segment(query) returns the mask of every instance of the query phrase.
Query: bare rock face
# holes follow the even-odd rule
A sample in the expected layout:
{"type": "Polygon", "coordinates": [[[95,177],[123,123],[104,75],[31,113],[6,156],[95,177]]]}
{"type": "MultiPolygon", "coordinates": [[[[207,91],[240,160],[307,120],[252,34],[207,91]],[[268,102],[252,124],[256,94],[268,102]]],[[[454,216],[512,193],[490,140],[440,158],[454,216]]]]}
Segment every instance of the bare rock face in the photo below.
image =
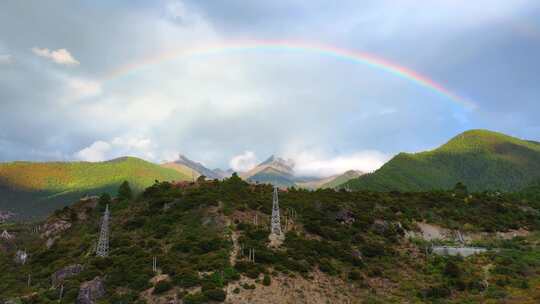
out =
{"type": "Polygon", "coordinates": [[[82,283],[80,287],[78,296],[75,304],[95,304],[98,299],[102,298],[105,294],[105,289],[103,280],[101,277],[97,277],[92,280],[82,283]]]}
{"type": "Polygon", "coordinates": [[[57,271],[53,274],[51,276],[52,285],[57,286],[61,283],[67,278],[74,276],[78,274],[83,271],[83,266],[80,264],[73,264],[75,265],[70,265],[63,268],[57,271]]]}
{"type": "Polygon", "coordinates": [[[57,221],[52,221],[48,222],[43,226],[43,230],[42,237],[45,238],[49,238],[53,236],[57,235],[64,231],[65,231],[71,227],[72,225],[71,223],[65,220],[55,220],[57,221]]]}

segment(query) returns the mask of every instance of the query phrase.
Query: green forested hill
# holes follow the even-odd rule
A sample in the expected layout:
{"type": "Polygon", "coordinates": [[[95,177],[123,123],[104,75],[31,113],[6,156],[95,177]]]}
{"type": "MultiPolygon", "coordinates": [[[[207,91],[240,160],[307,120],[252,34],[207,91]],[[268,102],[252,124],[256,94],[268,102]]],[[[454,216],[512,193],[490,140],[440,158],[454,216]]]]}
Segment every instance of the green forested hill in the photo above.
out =
{"type": "MultiPolygon", "coordinates": [[[[312,191],[293,188],[279,193],[281,212],[289,219],[280,221],[286,238],[279,248],[269,247],[269,229],[273,190],[271,186],[248,184],[235,176],[223,181],[209,181],[180,186],[164,182],[155,184],[133,199],[111,201],[103,197],[93,202],[80,202],[56,212],[45,221],[39,234],[32,231],[35,226],[22,223],[0,225],[0,231],[6,230],[16,236],[13,240],[0,240],[0,303],[74,303],[81,286],[92,280],[102,280],[105,292],[97,303],[170,303],[172,298],[186,304],[221,303],[446,303],[538,303],[540,276],[540,221],[537,208],[521,201],[492,193],[474,193],[464,198],[452,192],[390,193],[336,191],[331,189],[312,191]],[[474,245],[497,250],[466,258],[448,257],[428,253],[431,243],[418,236],[407,236],[410,232],[419,230],[417,223],[430,223],[436,229],[462,229],[465,235],[483,235],[474,245]],[[110,255],[102,259],[95,254],[101,216],[108,203],[111,212],[110,255]],[[52,277],[73,265],[81,265],[81,272],[65,276],[56,284],[51,284],[52,277]],[[520,228],[530,232],[523,236],[504,240],[495,232],[511,232],[520,228]],[[24,265],[14,263],[17,248],[24,248],[30,257],[24,265]],[[255,252],[255,261],[248,259],[248,252],[255,252]],[[63,223],[69,223],[64,230],[54,229],[63,223]],[[154,258],[157,262],[157,272],[151,268],[154,258]]],[[[456,245],[456,240],[446,239],[434,243],[456,245]]]]}
{"type": "Polygon", "coordinates": [[[515,191],[528,185],[540,176],[540,144],[536,142],[523,140],[502,134],[485,130],[472,130],[458,135],[447,143],[436,150],[414,154],[403,153],[399,154],[377,171],[346,183],[352,189],[365,189],[383,191],[397,190],[402,191],[422,191],[434,189],[450,189],[458,182],[464,182],[471,190],[478,191],[492,189],[504,191],[515,191]]]}
{"type": "Polygon", "coordinates": [[[125,157],[109,161],[96,163],[84,162],[51,162],[47,163],[25,162],[0,163],[0,210],[9,210],[19,214],[24,217],[45,215],[46,213],[75,200],[86,194],[91,195],[105,192],[114,193],[121,182],[127,179],[135,190],[141,190],[150,185],[156,180],[185,180],[189,177],[174,170],[161,167],[155,164],[134,157],[125,157]]]}

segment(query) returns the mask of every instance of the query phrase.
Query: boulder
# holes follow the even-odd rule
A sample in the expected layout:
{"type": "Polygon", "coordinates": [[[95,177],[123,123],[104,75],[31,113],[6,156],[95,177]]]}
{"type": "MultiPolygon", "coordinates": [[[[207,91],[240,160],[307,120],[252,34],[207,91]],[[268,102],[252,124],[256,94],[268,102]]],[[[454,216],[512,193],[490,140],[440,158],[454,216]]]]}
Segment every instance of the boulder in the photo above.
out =
{"type": "Polygon", "coordinates": [[[354,213],[348,210],[342,209],[336,213],[335,220],[338,222],[342,224],[351,224],[355,222],[355,218],[354,213]]]}
{"type": "Polygon", "coordinates": [[[9,233],[7,230],[4,230],[0,235],[0,239],[9,240],[10,240],[14,239],[14,235],[9,233]]]}
{"type": "Polygon", "coordinates": [[[383,234],[388,231],[391,227],[390,223],[389,223],[386,221],[376,219],[378,220],[375,220],[371,227],[372,230],[378,234],[383,234]]]}
{"type": "Polygon", "coordinates": [[[17,251],[15,255],[15,262],[22,265],[26,264],[28,257],[28,255],[26,251],[18,250],[17,251]]]}
{"type": "Polygon", "coordinates": [[[76,304],[95,304],[98,299],[102,298],[105,294],[105,288],[103,280],[101,277],[97,277],[92,280],[85,282],[81,284],[79,289],[79,293],[77,297],[76,304]]]}
{"type": "Polygon", "coordinates": [[[360,251],[356,249],[352,250],[351,254],[353,258],[357,260],[361,260],[363,259],[363,255],[362,255],[361,251],[360,251]]]}
{"type": "Polygon", "coordinates": [[[62,283],[65,279],[76,275],[83,271],[83,266],[80,264],[73,264],[75,265],[70,265],[63,268],[57,271],[51,275],[51,279],[52,285],[56,287],[57,286],[62,283]]]}

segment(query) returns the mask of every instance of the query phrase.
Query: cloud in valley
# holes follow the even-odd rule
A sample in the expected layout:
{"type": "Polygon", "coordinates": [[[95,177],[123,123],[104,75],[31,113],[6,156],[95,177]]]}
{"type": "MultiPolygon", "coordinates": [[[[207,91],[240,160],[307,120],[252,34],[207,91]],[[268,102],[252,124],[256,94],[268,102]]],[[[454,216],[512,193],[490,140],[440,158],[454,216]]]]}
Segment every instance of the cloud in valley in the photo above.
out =
{"type": "Polygon", "coordinates": [[[258,163],[257,157],[256,157],[254,152],[250,151],[245,151],[245,152],[239,155],[234,156],[230,161],[229,164],[230,168],[237,172],[245,172],[250,170],[254,168],[258,163]]]}
{"type": "Polygon", "coordinates": [[[348,155],[340,155],[332,157],[323,157],[306,152],[296,155],[294,159],[295,163],[295,170],[298,175],[311,176],[329,176],[343,173],[349,170],[357,170],[366,173],[372,172],[381,167],[384,163],[390,159],[389,156],[377,151],[361,151],[348,155]]]}

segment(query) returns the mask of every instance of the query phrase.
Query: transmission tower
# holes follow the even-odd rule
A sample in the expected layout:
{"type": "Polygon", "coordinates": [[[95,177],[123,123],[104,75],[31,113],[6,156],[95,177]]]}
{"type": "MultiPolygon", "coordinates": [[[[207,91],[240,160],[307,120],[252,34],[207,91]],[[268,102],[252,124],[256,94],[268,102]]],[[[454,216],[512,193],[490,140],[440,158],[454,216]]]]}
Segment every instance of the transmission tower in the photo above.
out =
{"type": "Polygon", "coordinates": [[[98,244],[96,250],[96,255],[100,257],[106,257],[108,256],[109,246],[109,221],[110,217],[109,206],[107,205],[103,216],[98,244]]]}
{"type": "Polygon", "coordinates": [[[280,211],[279,207],[278,188],[274,186],[273,201],[272,213],[271,224],[271,234],[273,234],[277,236],[281,236],[282,235],[282,231],[280,221],[280,211]]]}

